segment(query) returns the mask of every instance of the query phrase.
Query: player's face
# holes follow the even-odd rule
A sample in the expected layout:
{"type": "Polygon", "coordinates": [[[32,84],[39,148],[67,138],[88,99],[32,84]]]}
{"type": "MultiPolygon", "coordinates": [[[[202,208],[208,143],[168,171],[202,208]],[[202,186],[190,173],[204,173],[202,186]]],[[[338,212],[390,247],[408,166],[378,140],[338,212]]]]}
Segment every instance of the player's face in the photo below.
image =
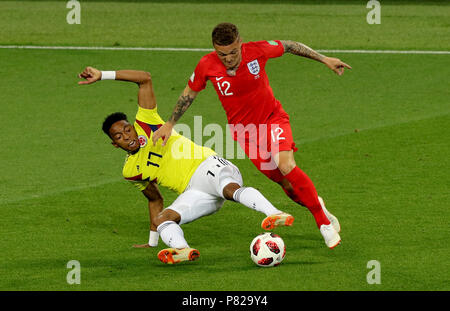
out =
{"type": "Polygon", "coordinates": [[[125,120],[121,120],[114,123],[109,130],[110,136],[112,139],[112,143],[115,147],[120,148],[128,152],[132,152],[137,150],[140,146],[138,139],[138,136],[135,129],[130,123],[125,120]]]}
{"type": "Polygon", "coordinates": [[[232,69],[236,67],[240,64],[241,60],[241,49],[242,41],[240,37],[239,37],[231,44],[226,46],[222,46],[214,44],[213,45],[219,58],[223,64],[224,64],[227,69],[232,69]]]}

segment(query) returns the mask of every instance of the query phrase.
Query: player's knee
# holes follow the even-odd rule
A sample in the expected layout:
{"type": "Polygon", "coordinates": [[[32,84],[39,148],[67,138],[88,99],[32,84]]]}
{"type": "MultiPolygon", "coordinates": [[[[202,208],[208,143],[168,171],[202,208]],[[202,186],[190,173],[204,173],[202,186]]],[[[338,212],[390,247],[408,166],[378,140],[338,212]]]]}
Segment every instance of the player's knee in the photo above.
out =
{"type": "Polygon", "coordinates": [[[278,166],[279,169],[283,175],[286,175],[290,173],[296,166],[296,165],[294,161],[288,161],[284,162],[280,162],[278,166]]]}
{"type": "Polygon", "coordinates": [[[153,224],[158,227],[161,224],[166,221],[173,221],[177,223],[179,223],[181,219],[181,216],[176,212],[172,210],[168,209],[166,209],[159,213],[155,219],[154,218],[153,224]]]}
{"type": "Polygon", "coordinates": [[[283,175],[286,175],[290,173],[296,166],[296,164],[292,151],[282,151],[275,156],[275,161],[277,164],[278,168],[283,175]]]}
{"type": "Polygon", "coordinates": [[[229,200],[233,200],[233,196],[236,190],[237,190],[242,187],[239,184],[235,183],[231,183],[224,187],[223,191],[223,195],[225,199],[229,200]]]}

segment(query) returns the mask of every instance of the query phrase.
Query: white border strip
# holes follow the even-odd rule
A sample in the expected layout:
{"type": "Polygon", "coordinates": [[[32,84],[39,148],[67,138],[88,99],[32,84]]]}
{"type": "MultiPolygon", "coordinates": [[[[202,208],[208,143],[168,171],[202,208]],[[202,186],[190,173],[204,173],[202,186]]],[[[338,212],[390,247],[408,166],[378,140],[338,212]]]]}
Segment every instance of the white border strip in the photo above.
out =
{"type": "MultiPolygon", "coordinates": [[[[0,45],[0,49],[31,49],[66,50],[101,50],[124,51],[177,51],[200,52],[208,52],[213,51],[213,49],[199,48],[182,48],[144,47],[95,47],[73,46],[45,46],[23,45],[0,45]]],[[[449,55],[450,51],[433,51],[411,50],[338,50],[317,50],[318,52],[325,53],[343,53],[366,54],[434,54],[449,55]]]]}

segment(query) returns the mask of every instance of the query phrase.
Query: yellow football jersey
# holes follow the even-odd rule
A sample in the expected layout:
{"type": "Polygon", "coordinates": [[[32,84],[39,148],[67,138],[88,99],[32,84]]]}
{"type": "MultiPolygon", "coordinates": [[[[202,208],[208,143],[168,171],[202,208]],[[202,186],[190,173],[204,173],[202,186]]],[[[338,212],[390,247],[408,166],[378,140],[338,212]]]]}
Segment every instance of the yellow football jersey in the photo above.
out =
{"type": "Polygon", "coordinates": [[[143,190],[148,186],[149,182],[155,182],[159,185],[169,188],[180,194],[184,191],[198,166],[208,157],[216,154],[212,149],[200,146],[173,130],[172,134],[163,147],[161,138],[153,147],[152,136],[154,131],[161,127],[164,122],[157,112],[157,108],[151,109],[144,109],[139,106],[134,127],[139,137],[140,148],[138,152],[127,155],[123,169],[123,176],[135,185],[139,190],[143,190]]]}

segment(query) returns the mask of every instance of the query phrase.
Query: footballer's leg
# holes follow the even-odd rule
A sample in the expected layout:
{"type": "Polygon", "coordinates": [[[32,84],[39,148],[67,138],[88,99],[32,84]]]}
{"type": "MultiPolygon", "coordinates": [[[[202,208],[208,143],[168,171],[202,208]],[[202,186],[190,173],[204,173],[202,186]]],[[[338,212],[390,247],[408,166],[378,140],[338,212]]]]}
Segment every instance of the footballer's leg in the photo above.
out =
{"type": "Polygon", "coordinates": [[[230,183],[224,187],[223,194],[226,199],[238,202],[252,209],[265,214],[267,217],[262,222],[261,227],[266,230],[271,230],[279,226],[292,226],[295,218],[291,215],[283,212],[274,207],[259,191],[251,187],[242,187],[236,183],[230,183]]]}
{"type": "MultiPolygon", "coordinates": [[[[340,228],[336,217],[335,217],[325,209],[320,199],[312,182],[306,174],[301,169],[296,166],[291,169],[290,165],[283,167],[283,162],[279,160],[284,157],[293,158],[292,151],[283,151],[278,154],[279,158],[275,161],[279,162],[280,171],[284,172],[288,171],[285,176],[290,185],[286,191],[286,193],[291,193],[291,199],[300,204],[308,208],[314,218],[326,245],[331,249],[337,246],[341,241],[339,233],[340,228]]],[[[290,161],[285,159],[285,163],[290,161]]]]}
{"type": "Polygon", "coordinates": [[[190,247],[186,241],[184,235],[181,225],[192,222],[199,218],[210,215],[218,211],[223,205],[224,199],[196,189],[191,188],[182,193],[172,204],[159,214],[155,222],[159,234],[164,243],[170,247],[159,252],[158,257],[163,263],[172,264],[178,263],[184,261],[192,261],[198,259],[200,255],[198,250],[190,247]]]}
{"type": "Polygon", "coordinates": [[[205,192],[214,197],[238,202],[252,209],[262,213],[268,216],[277,215],[276,220],[272,221],[272,225],[264,228],[271,229],[280,225],[292,225],[294,218],[290,215],[284,213],[276,208],[257,190],[251,187],[243,187],[243,180],[239,170],[234,164],[229,161],[218,156],[212,156],[206,159],[196,171],[191,179],[190,185],[190,189],[205,192]]]}
{"type": "Polygon", "coordinates": [[[168,264],[175,264],[184,261],[192,261],[197,259],[200,255],[199,251],[190,247],[184,237],[184,234],[181,228],[178,224],[181,218],[177,212],[169,209],[166,209],[160,213],[155,221],[157,225],[157,230],[162,240],[169,248],[161,250],[158,254],[158,259],[162,262],[168,264]]]}
{"type": "Polygon", "coordinates": [[[285,191],[295,202],[308,208],[313,216],[326,244],[330,248],[335,248],[341,241],[339,234],[340,226],[338,230],[337,229],[339,225],[333,226],[332,221],[338,224],[337,219],[326,210],[320,200],[313,183],[305,173],[295,165],[292,169],[292,162],[295,164],[292,151],[281,151],[276,155],[275,160],[279,166],[280,171],[285,174],[284,185],[291,184],[287,186],[285,191]]]}
{"type": "Polygon", "coordinates": [[[282,113],[271,119],[271,131],[268,142],[270,145],[272,156],[279,170],[283,176],[281,179],[272,179],[280,184],[285,192],[292,200],[308,209],[314,217],[316,224],[325,240],[326,245],[330,248],[337,246],[341,240],[338,231],[331,223],[332,218],[336,224],[337,219],[328,212],[320,200],[315,187],[311,180],[296,164],[294,154],[297,149],[293,140],[291,128],[287,114],[282,113]]]}
{"type": "Polygon", "coordinates": [[[307,207],[314,217],[314,218],[319,229],[322,224],[328,225],[330,222],[326,216],[321,206],[315,186],[309,177],[296,165],[292,150],[288,151],[281,151],[274,156],[276,162],[281,172],[284,176],[284,178],[293,187],[286,189],[292,199],[297,203],[307,207]]]}
{"type": "MultiPolygon", "coordinates": [[[[214,182],[218,191],[218,193],[222,195],[224,199],[231,200],[240,203],[249,208],[262,213],[267,216],[262,222],[261,227],[266,230],[271,230],[279,226],[291,226],[294,221],[294,217],[291,215],[279,210],[256,189],[252,187],[244,187],[241,173],[235,165],[228,161],[227,162],[228,165],[222,168],[217,174],[217,178],[214,182]]],[[[223,158],[220,162],[224,163],[223,158]]]]}
{"type": "Polygon", "coordinates": [[[292,132],[288,116],[284,111],[280,111],[270,118],[268,122],[270,125],[270,133],[267,134],[267,143],[273,159],[278,169],[282,175],[281,179],[273,180],[283,186],[289,183],[291,187],[283,188],[288,196],[297,203],[308,208],[314,218],[319,229],[323,224],[328,225],[330,223],[323,210],[319,201],[316,189],[312,181],[296,164],[294,154],[297,149],[293,140],[292,132]],[[287,180],[283,184],[282,180],[287,180]]]}

